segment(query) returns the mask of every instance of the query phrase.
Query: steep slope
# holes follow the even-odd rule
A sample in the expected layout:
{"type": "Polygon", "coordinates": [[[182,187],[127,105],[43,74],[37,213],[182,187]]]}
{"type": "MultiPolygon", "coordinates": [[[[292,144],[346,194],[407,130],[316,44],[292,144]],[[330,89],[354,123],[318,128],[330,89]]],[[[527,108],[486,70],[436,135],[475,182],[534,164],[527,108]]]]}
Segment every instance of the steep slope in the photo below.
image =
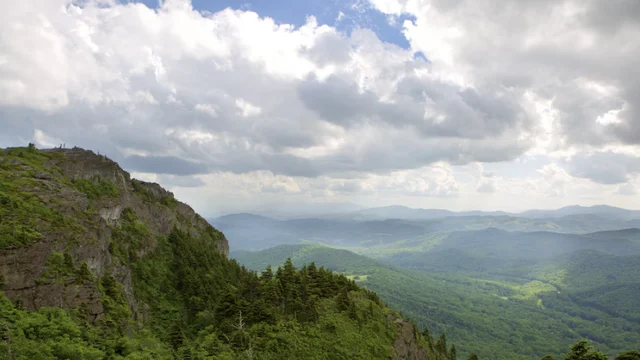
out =
{"type": "Polygon", "coordinates": [[[0,274],[5,294],[12,299],[18,299],[26,309],[35,309],[46,305],[73,308],[85,303],[93,320],[100,317],[104,310],[99,298],[99,290],[95,283],[68,278],[64,273],[50,269],[60,258],[65,266],[71,261],[82,271],[88,270],[95,278],[103,278],[108,272],[117,281],[123,284],[125,297],[134,314],[140,314],[134,295],[131,271],[126,262],[114,255],[120,254],[133,259],[155,250],[157,236],[168,234],[175,227],[189,233],[204,236],[223,253],[228,253],[228,244],[223,235],[211,227],[187,205],[177,201],[171,193],[154,184],[134,180],[114,162],[102,156],[80,149],[58,149],[39,151],[34,148],[8,149],[0,154],[0,219],[0,274]]]}
{"type": "Polygon", "coordinates": [[[0,331],[11,342],[0,342],[0,354],[12,353],[15,359],[387,359],[441,359],[439,355],[430,352],[428,339],[417,332],[414,325],[383,305],[374,293],[360,288],[351,280],[321,268],[305,267],[298,270],[290,263],[274,271],[269,270],[259,275],[227,259],[228,243],[225,237],[192,210],[158,185],[134,180],[114,162],[105,157],[80,149],[57,149],[40,151],[31,146],[0,151],[0,331]]]}

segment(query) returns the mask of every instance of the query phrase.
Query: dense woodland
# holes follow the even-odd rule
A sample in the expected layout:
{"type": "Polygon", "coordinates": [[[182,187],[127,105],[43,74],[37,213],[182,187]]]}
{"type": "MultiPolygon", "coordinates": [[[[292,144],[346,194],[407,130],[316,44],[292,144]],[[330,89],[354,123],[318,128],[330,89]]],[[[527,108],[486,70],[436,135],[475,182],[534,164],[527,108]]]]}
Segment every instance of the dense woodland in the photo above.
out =
{"type": "MultiPolygon", "coordinates": [[[[159,249],[154,255],[131,264],[135,270],[137,297],[150,305],[150,323],[134,332],[135,322],[122,294],[122,286],[109,276],[97,280],[104,294],[105,314],[94,327],[87,323],[82,308],[67,312],[58,308],[42,308],[35,312],[26,311],[3,296],[0,302],[0,321],[3,325],[5,342],[0,345],[0,359],[11,351],[14,359],[327,359],[389,359],[392,353],[391,344],[396,336],[394,328],[390,326],[388,316],[394,317],[392,312],[382,304],[375,293],[358,287],[353,281],[313,264],[296,269],[290,260],[275,270],[268,268],[259,275],[228,259],[199,238],[174,230],[168,238],[160,240],[159,249]]],[[[417,333],[420,343],[433,349],[434,359],[442,359],[438,351],[443,345],[417,333]]],[[[56,264],[58,270],[74,277],[74,264],[64,259],[56,264]]]]}
{"type": "MultiPolygon", "coordinates": [[[[289,256],[298,264],[313,261],[345,274],[361,285],[375,291],[381,299],[413,320],[422,328],[426,328],[435,334],[446,333],[449,340],[455,342],[459,355],[468,356],[475,352],[480,358],[501,359],[534,359],[549,355],[560,359],[571,344],[587,339],[612,358],[617,354],[640,346],[640,326],[631,318],[625,318],[576,302],[573,293],[558,294],[554,287],[552,292],[543,282],[536,280],[523,281],[505,277],[489,280],[458,273],[414,271],[379,262],[346,250],[314,245],[283,245],[257,252],[235,251],[230,255],[250,268],[261,268],[267,264],[280,264],[289,256]]],[[[592,255],[574,260],[576,278],[567,279],[577,286],[586,286],[588,277],[593,280],[588,284],[598,284],[596,273],[603,270],[607,259],[612,260],[607,255],[588,253],[592,255]]],[[[544,272],[552,282],[557,269],[550,265],[544,272]]],[[[618,303],[625,301],[631,306],[637,299],[633,295],[618,299],[618,303]]],[[[562,259],[558,264],[573,264],[566,259],[562,259]]],[[[610,308],[616,309],[617,303],[611,303],[610,308]]],[[[620,270],[614,267],[608,273],[620,270]]],[[[608,296],[600,292],[598,297],[608,296]]],[[[628,274],[630,280],[636,275],[628,274]]]]}

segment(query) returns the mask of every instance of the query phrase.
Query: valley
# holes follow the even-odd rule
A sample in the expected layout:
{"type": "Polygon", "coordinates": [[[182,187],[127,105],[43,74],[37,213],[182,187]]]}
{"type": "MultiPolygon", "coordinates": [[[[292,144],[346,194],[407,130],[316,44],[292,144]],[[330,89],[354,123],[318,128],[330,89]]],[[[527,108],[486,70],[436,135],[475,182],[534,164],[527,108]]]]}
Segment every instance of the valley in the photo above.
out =
{"type": "MultiPolygon", "coordinates": [[[[633,228],[574,234],[572,225],[566,225],[566,215],[559,218],[547,218],[544,223],[563,224],[560,232],[541,231],[537,228],[532,231],[507,231],[500,214],[496,220],[489,215],[480,219],[486,228],[475,230],[421,232],[415,228],[416,220],[340,221],[341,227],[321,226],[326,220],[310,219],[297,221],[316,225],[294,240],[296,223],[281,226],[282,222],[261,218],[260,233],[265,238],[269,236],[266,226],[279,227],[280,233],[290,234],[282,240],[289,243],[252,252],[233,248],[230,256],[251,269],[259,270],[270,264],[280,264],[289,257],[297,264],[314,263],[345,274],[360,284],[378,293],[381,299],[435,334],[445,333],[456,345],[460,354],[475,352],[482,358],[499,359],[531,359],[551,355],[559,358],[571,344],[586,338],[611,356],[623,350],[640,346],[640,319],[636,309],[640,308],[640,230],[633,228]],[[375,241],[385,224],[391,224],[383,241],[375,241]],[[330,235],[340,232],[339,240],[332,241],[330,235]],[[495,223],[504,224],[502,229],[494,227],[495,223]]],[[[435,229],[454,220],[467,229],[480,222],[478,218],[455,217],[428,220],[435,229]]],[[[599,230],[607,228],[618,220],[606,217],[601,223],[593,222],[588,226],[599,230]]],[[[535,223],[535,219],[523,219],[518,223],[535,223]]],[[[635,220],[619,220],[619,227],[635,220]]],[[[251,225],[238,231],[252,231],[251,225]]],[[[593,219],[592,215],[578,215],[593,219]]]]}

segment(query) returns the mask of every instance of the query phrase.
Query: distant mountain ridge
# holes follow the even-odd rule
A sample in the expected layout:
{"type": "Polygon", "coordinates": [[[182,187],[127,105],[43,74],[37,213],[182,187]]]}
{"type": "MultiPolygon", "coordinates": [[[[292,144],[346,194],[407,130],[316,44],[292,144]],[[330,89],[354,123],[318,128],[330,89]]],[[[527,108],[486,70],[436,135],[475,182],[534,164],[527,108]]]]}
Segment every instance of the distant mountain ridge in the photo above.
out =
{"type": "Polygon", "coordinates": [[[211,224],[225,232],[232,241],[233,249],[257,250],[281,244],[295,244],[305,240],[336,246],[350,247],[355,246],[372,246],[399,241],[410,241],[435,232],[466,231],[474,231],[494,228],[507,231],[532,232],[542,231],[566,234],[580,234],[636,228],[640,228],[640,216],[635,218],[637,211],[605,207],[593,208],[598,213],[585,213],[589,208],[564,208],[547,213],[532,212],[530,217],[503,215],[497,212],[492,215],[477,215],[478,212],[455,213],[444,210],[411,209],[403,207],[387,207],[366,210],[369,215],[363,216],[361,211],[352,216],[306,218],[279,220],[260,215],[246,214],[232,214],[209,220],[211,224]],[[389,218],[383,215],[392,210],[399,216],[389,218]],[[537,217],[547,214],[547,217],[537,217]]]}
{"type": "Polygon", "coordinates": [[[537,218],[561,217],[566,216],[592,214],[601,216],[614,217],[627,220],[634,219],[640,219],[640,210],[631,210],[605,205],[596,205],[587,207],[575,205],[577,206],[569,206],[554,210],[531,210],[520,213],[519,215],[524,217],[537,218]]]}
{"type": "Polygon", "coordinates": [[[279,212],[275,209],[272,211],[262,210],[255,213],[232,213],[217,217],[212,219],[219,219],[239,215],[251,215],[280,220],[290,220],[308,218],[354,220],[362,221],[371,220],[399,219],[408,220],[426,220],[450,217],[489,216],[505,216],[537,219],[546,218],[555,218],[579,215],[594,215],[625,220],[640,220],[640,210],[634,210],[605,205],[584,206],[576,205],[567,206],[556,209],[534,209],[521,212],[493,211],[472,210],[468,211],[454,211],[442,209],[413,208],[401,205],[389,205],[391,206],[376,207],[346,211],[338,209],[330,212],[300,212],[294,216],[279,212]]]}
{"type": "Polygon", "coordinates": [[[554,218],[575,215],[585,215],[590,214],[627,219],[640,219],[640,210],[631,210],[605,205],[583,206],[576,205],[563,207],[558,209],[547,210],[535,209],[522,212],[490,211],[483,211],[479,210],[469,211],[453,211],[441,209],[434,209],[414,208],[398,205],[379,207],[365,209],[340,215],[350,216],[355,219],[365,220],[380,219],[435,219],[447,217],[482,216],[508,216],[530,218],[554,218]]]}

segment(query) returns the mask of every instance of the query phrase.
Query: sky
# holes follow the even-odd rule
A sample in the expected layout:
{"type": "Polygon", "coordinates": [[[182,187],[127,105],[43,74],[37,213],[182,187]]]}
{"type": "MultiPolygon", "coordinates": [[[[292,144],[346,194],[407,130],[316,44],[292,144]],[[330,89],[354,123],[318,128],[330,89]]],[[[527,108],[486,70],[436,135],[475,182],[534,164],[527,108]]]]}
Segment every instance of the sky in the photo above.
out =
{"type": "Polygon", "coordinates": [[[542,0],[538,1],[458,0],[290,0],[230,1],[0,0],[0,147],[23,146],[33,141],[40,149],[66,143],[106,154],[137,178],[159,183],[206,217],[235,212],[266,212],[289,208],[339,209],[393,205],[454,210],[518,210],[604,204],[640,210],[640,16],[639,0],[542,0]]]}

